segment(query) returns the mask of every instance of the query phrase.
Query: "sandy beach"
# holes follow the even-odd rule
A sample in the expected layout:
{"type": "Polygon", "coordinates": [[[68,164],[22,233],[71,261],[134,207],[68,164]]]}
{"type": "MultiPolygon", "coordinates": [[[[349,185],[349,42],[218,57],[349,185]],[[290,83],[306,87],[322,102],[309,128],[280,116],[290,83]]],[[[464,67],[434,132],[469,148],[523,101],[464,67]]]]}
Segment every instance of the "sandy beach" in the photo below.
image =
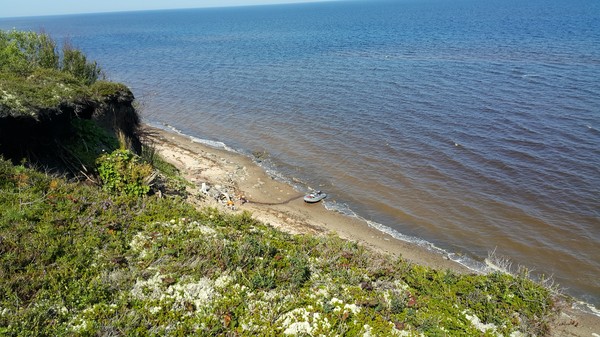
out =
{"type": "MultiPolygon", "coordinates": [[[[401,257],[411,262],[439,269],[449,269],[459,273],[469,273],[473,271],[437,252],[418,245],[395,239],[391,236],[369,226],[366,222],[325,208],[322,203],[308,204],[303,201],[303,194],[289,185],[273,178],[250,158],[240,154],[202,144],[187,136],[145,125],[146,142],[152,145],[163,158],[177,167],[185,178],[196,185],[191,190],[191,201],[201,206],[213,206],[225,211],[235,212],[250,211],[256,219],[290,233],[299,234],[325,235],[334,234],[342,238],[362,244],[377,251],[401,257]],[[218,201],[200,191],[203,184],[209,189],[224,191],[232,197],[233,205],[218,201]]],[[[567,308],[555,323],[554,336],[583,336],[600,337],[600,317],[567,308]]]]}

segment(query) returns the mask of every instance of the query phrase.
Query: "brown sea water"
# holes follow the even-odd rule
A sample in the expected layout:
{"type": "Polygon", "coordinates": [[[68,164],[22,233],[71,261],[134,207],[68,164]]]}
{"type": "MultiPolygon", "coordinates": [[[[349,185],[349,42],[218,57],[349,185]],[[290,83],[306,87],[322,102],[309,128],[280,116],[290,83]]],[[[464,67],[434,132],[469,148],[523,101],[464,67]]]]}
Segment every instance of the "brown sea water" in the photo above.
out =
{"type": "Polygon", "coordinates": [[[485,268],[485,258],[492,251],[540,274],[551,275],[570,295],[600,306],[600,41],[599,2],[590,1],[454,1],[430,0],[424,1],[359,1],[296,5],[106,14],[40,18],[0,19],[0,28],[43,28],[57,37],[66,37],[103,65],[110,78],[130,85],[141,104],[144,120],[159,125],[167,124],[188,135],[224,144],[245,154],[264,150],[269,156],[262,164],[276,176],[295,184],[301,191],[316,187],[329,193],[327,207],[368,220],[374,226],[404,239],[440,249],[475,269],[485,268]]]}

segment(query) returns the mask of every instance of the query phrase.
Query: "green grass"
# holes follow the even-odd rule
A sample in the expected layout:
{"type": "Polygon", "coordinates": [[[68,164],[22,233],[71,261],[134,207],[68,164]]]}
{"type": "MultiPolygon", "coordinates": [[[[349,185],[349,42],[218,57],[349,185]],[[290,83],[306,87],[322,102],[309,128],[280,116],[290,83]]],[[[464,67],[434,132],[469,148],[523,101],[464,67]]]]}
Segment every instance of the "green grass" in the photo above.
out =
{"type": "Polygon", "coordinates": [[[295,332],[300,335],[351,336],[369,334],[373,336],[403,335],[448,336],[507,336],[514,331],[540,336],[546,335],[554,310],[551,292],[525,277],[498,273],[487,275],[461,275],[448,271],[434,270],[372,252],[359,245],[332,236],[324,237],[286,234],[256,221],[247,212],[229,216],[211,208],[197,210],[177,197],[129,197],[112,195],[95,186],[73,183],[0,160],[0,279],[0,335],[13,336],[48,335],[199,335],[280,336],[295,332]],[[475,317],[489,326],[482,332],[474,325],[475,317]]]}

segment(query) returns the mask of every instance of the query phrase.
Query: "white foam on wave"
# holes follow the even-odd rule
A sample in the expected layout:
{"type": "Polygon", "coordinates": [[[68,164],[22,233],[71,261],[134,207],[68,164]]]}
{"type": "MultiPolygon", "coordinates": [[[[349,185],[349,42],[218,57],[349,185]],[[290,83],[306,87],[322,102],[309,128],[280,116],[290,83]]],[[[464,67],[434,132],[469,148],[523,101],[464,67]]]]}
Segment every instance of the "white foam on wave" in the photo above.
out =
{"type": "Polygon", "coordinates": [[[583,312],[600,317],[600,309],[597,308],[593,305],[589,303],[582,301],[577,301],[573,303],[572,307],[583,312]]]}
{"type": "Polygon", "coordinates": [[[236,153],[238,152],[234,149],[228,146],[224,143],[223,142],[215,141],[204,139],[196,138],[198,137],[189,136],[189,137],[192,141],[193,142],[202,144],[217,148],[223,149],[232,152],[236,153]]]}
{"type": "Polygon", "coordinates": [[[414,244],[427,249],[432,252],[446,257],[450,260],[455,262],[473,271],[481,273],[486,273],[487,271],[484,265],[469,257],[464,255],[449,252],[424,239],[406,235],[395,230],[389,227],[376,222],[370,221],[363,219],[370,226],[382,232],[390,235],[396,239],[414,244]]]}
{"type": "Polygon", "coordinates": [[[390,235],[395,239],[417,245],[426,249],[432,252],[446,257],[450,260],[462,265],[475,272],[485,273],[489,271],[484,264],[477,261],[467,256],[455,253],[449,252],[424,239],[412,236],[406,235],[392,228],[377,222],[366,219],[357,214],[348,206],[346,204],[329,201],[325,201],[325,207],[329,210],[338,212],[348,216],[356,218],[364,222],[369,226],[383,233],[390,235]]]}
{"type": "MultiPolygon", "coordinates": [[[[223,142],[205,139],[200,138],[188,135],[184,133],[180,130],[169,124],[164,123],[162,127],[158,126],[160,129],[165,127],[179,135],[189,138],[193,142],[209,146],[214,148],[223,149],[235,153],[239,153],[239,152],[223,143],[223,142]]],[[[157,126],[152,124],[151,124],[153,126],[157,126]]]]}

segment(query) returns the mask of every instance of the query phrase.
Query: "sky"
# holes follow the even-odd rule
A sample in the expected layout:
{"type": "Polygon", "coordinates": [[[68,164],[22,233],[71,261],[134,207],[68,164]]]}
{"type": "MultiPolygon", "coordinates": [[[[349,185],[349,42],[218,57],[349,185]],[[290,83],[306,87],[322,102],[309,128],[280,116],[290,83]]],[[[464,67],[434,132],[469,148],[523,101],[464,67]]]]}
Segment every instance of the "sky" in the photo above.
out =
{"type": "Polygon", "coordinates": [[[126,11],[166,9],[212,7],[237,6],[288,3],[315,2],[315,0],[98,0],[94,1],[82,0],[0,0],[0,17],[38,16],[87,13],[126,11]]]}

